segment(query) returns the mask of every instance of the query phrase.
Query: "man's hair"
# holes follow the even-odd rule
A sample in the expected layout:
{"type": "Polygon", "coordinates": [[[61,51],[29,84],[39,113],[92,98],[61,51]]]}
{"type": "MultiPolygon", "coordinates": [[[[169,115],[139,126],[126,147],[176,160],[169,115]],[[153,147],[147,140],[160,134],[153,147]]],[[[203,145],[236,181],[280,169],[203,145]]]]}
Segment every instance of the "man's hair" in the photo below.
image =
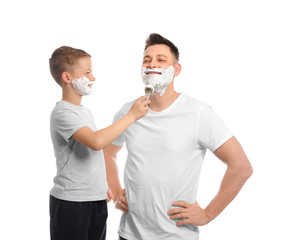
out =
{"type": "Polygon", "coordinates": [[[51,74],[55,81],[60,85],[61,85],[61,81],[62,73],[66,71],[72,71],[73,69],[74,64],[76,63],[79,58],[86,57],[91,57],[91,55],[87,53],[83,50],[70,47],[66,46],[62,46],[62,47],[56,49],[49,60],[49,65],[51,74]]]}
{"type": "Polygon", "coordinates": [[[147,39],[146,39],[144,51],[150,46],[152,45],[161,44],[167,45],[170,49],[172,54],[176,57],[177,61],[179,61],[179,51],[177,47],[170,41],[167,39],[156,33],[151,33],[147,39]]]}

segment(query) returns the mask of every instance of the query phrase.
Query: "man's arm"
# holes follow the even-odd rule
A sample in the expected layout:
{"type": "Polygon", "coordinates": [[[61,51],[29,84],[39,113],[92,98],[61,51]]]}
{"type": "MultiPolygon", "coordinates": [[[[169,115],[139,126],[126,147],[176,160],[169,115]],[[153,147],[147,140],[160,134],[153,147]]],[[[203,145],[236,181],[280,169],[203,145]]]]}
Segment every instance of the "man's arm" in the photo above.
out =
{"type": "Polygon", "coordinates": [[[113,194],[113,200],[115,204],[115,207],[121,210],[126,213],[128,212],[128,207],[127,200],[125,196],[126,192],[125,193],[125,189],[122,189],[119,178],[119,174],[117,162],[117,154],[122,148],[122,146],[118,146],[111,144],[109,145],[103,149],[104,153],[105,161],[106,165],[107,179],[108,185],[110,188],[113,194]]]}
{"type": "Polygon", "coordinates": [[[177,221],[177,225],[190,224],[202,226],[208,223],[220,214],[227,206],[236,196],[239,192],[244,184],[247,180],[252,174],[252,167],[245,153],[240,144],[235,137],[232,137],[215,151],[214,154],[223,162],[227,165],[227,169],[223,178],[220,188],[218,192],[214,198],[204,210],[199,206],[197,202],[194,204],[189,204],[185,202],[181,201],[175,202],[171,205],[183,207],[170,210],[168,212],[169,215],[176,214],[169,217],[172,219],[185,218],[185,219],[178,222],[177,221]]]}
{"type": "Polygon", "coordinates": [[[88,127],[83,127],[74,133],[72,137],[77,141],[86,146],[92,149],[96,150],[100,150],[113,142],[117,138],[133,123],[140,118],[144,116],[148,113],[148,105],[150,101],[146,99],[146,95],[137,100],[127,114],[119,120],[110,126],[95,132],[88,127]]]}
{"type": "Polygon", "coordinates": [[[252,174],[253,170],[251,165],[245,153],[240,144],[235,137],[233,137],[225,143],[213,153],[227,165],[227,169],[222,181],[219,191],[215,197],[206,208],[206,212],[210,219],[211,220],[218,216],[230,202],[234,199],[241,189],[247,180],[252,174]]]}

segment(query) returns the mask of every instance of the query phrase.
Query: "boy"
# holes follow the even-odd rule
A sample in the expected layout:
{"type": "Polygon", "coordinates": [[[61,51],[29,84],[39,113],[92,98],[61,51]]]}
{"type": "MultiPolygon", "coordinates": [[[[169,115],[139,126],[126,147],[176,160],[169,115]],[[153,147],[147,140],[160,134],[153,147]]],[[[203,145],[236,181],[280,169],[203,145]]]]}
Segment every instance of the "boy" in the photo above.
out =
{"type": "Polygon", "coordinates": [[[107,189],[106,173],[103,153],[102,149],[113,141],[128,127],[135,121],[147,114],[149,101],[145,96],[139,98],[123,119],[104,129],[97,131],[91,112],[85,107],[81,105],[82,96],[91,94],[92,86],[95,79],[92,73],[91,55],[82,50],[64,46],[55,50],[49,61],[51,74],[62,89],[62,101],[58,101],[51,114],[50,123],[50,130],[56,158],[57,170],[57,174],[54,180],[54,186],[50,193],[50,232],[52,240],[64,239],[69,240],[96,240],[105,239],[106,233],[107,205],[106,197],[109,201],[112,196],[111,191],[107,189]]]}

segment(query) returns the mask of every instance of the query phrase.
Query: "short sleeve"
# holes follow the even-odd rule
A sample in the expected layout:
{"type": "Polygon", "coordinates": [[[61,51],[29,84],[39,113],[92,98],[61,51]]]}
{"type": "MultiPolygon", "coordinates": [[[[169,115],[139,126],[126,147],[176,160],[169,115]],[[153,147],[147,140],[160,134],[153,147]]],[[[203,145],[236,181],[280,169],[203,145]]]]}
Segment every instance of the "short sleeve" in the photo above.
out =
{"type": "Polygon", "coordinates": [[[56,129],[55,130],[63,137],[65,141],[69,142],[70,139],[75,132],[81,128],[87,125],[86,121],[82,119],[82,117],[77,113],[69,109],[61,109],[57,111],[54,117],[55,124],[54,125],[56,129]]]}
{"type": "MultiPolygon", "coordinates": [[[[117,146],[123,146],[125,140],[124,139],[124,131],[119,137],[112,142],[112,144],[116,145],[117,146]]],[[[116,113],[113,119],[113,123],[117,122],[118,120],[122,118],[122,115],[120,110],[118,113],[116,113]]]]}
{"type": "Polygon", "coordinates": [[[233,135],[227,127],[222,120],[214,111],[211,107],[204,104],[204,105],[201,106],[199,114],[198,131],[198,142],[200,146],[209,149],[212,153],[233,136],[233,135]]]}

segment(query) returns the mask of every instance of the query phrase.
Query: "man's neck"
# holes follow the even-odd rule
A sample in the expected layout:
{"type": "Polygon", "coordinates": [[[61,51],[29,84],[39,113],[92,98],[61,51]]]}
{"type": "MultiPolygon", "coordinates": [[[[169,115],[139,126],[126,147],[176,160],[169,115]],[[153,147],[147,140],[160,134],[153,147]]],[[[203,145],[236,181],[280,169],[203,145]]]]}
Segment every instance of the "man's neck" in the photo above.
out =
{"type": "Polygon", "coordinates": [[[178,97],[181,94],[179,93],[178,93],[173,89],[174,88],[169,86],[164,94],[165,95],[160,96],[159,94],[153,95],[155,96],[150,96],[150,99],[151,103],[149,104],[150,110],[154,111],[155,112],[159,112],[164,110],[170,106],[178,97]]]}

